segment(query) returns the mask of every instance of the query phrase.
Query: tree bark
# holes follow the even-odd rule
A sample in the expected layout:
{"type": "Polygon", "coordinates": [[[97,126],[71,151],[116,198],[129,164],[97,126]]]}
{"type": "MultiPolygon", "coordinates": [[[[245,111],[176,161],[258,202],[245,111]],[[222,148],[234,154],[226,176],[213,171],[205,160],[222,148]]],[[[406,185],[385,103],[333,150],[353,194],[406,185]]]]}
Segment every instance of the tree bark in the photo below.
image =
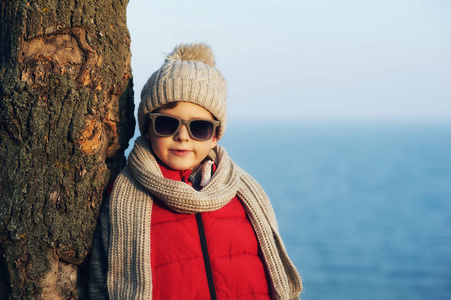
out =
{"type": "Polygon", "coordinates": [[[79,299],[77,267],[87,260],[90,249],[104,189],[109,181],[113,180],[125,163],[124,152],[135,128],[132,82],[130,63],[130,38],[126,25],[126,7],[129,0],[0,0],[0,167],[0,299],[79,299]]]}

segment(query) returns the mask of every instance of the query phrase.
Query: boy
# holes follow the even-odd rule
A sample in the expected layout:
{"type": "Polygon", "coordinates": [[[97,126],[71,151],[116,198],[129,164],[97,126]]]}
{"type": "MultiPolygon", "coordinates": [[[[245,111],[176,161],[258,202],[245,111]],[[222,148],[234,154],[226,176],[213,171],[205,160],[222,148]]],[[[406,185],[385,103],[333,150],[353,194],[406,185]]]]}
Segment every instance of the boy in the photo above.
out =
{"type": "Polygon", "coordinates": [[[234,164],[223,148],[216,144],[226,129],[226,83],[221,73],[215,68],[214,57],[209,47],[203,44],[180,44],[167,57],[162,67],[152,74],[142,91],[138,114],[139,125],[142,136],[137,139],[126,166],[116,180],[108,202],[102,210],[92,252],[90,291],[91,298],[132,299],[292,299],[299,297],[302,287],[301,279],[286,252],[277,229],[276,220],[267,196],[255,180],[234,164]]]}

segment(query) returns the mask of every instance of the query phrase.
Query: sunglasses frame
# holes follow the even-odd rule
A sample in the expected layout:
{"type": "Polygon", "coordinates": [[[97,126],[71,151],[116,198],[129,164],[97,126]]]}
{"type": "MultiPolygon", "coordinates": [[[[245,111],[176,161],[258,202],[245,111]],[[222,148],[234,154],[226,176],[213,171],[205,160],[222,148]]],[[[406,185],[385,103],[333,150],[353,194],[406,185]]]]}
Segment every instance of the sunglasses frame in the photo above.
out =
{"type": "Polygon", "coordinates": [[[200,141],[207,141],[211,139],[215,135],[216,129],[220,125],[220,121],[216,120],[202,119],[194,119],[186,120],[170,115],[159,113],[150,113],[149,112],[148,117],[152,122],[152,129],[154,133],[158,136],[163,137],[170,137],[176,135],[179,131],[182,125],[185,125],[189,134],[190,137],[195,140],[200,141]],[[213,127],[212,133],[210,137],[206,139],[201,139],[197,138],[192,134],[191,130],[190,125],[192,121],[204,121],[212,123],[213,127]],[[178,121],[178,126],[176,130],[175,130],[173,134],[167,135],[161,134],[156,131],[155,126],[156,119],[161,116],[172,118],[178,121]]]}

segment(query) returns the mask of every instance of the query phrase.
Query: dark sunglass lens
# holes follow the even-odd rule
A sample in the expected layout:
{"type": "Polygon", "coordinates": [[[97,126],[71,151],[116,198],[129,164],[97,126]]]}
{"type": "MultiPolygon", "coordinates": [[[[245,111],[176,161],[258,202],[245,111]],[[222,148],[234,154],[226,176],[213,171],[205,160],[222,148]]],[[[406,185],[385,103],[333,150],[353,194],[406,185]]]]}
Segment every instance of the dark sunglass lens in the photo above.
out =
{"type": "Polygon", "coordinates": [[[191,132],[194,138],[201,140],[206,140],[210,139],[213,133],[213,123],[208,121],[198,120],[191,122],[190,127],[191,132]]]}
{"type": "Polygon", "coordinates": [[[178,128],[179,122],[177,119],[171,117],[165,116],[158,116],[155,120],[155,130],[158,134],[167,136],[172,135],[176,132],[177,128],[178,128]]]}

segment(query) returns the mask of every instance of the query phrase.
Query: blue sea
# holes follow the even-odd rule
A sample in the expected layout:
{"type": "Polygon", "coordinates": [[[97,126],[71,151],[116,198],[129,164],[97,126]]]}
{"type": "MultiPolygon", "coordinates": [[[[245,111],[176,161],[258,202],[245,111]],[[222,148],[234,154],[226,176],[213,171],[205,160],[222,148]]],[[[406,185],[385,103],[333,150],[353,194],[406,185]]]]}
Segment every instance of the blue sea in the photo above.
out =
{"type": "Polygon", "coordinates": [[[276,125],[268,123],[257,124],[230,122],[225,136],[220,142],[237,164],[258,180],[269,195],[277,216],[280,230],[288,252],[303,278],[304,290],[301,296],[302,300],[397,300],[402,299],[417,300],[451,300],[451,124],[413,123],[290,123],[276,125]]]}

